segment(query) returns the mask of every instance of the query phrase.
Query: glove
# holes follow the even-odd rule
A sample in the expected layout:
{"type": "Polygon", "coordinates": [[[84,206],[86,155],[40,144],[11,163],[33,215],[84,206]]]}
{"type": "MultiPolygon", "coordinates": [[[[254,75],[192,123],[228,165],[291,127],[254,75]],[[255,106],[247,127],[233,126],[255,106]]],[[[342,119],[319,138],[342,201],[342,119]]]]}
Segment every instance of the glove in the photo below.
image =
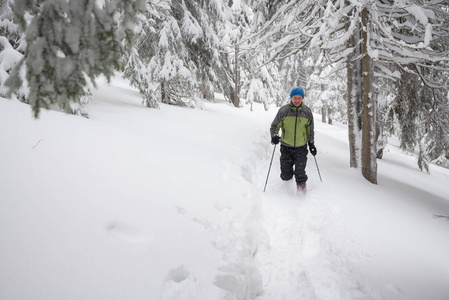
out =
{"type": "Polygon", "coordinates": [[[271,139],[271,143],[276,145],[277,144],[279,143],[280,139],[280,137],[276,135],[274,135],[271,139]]]}
{"type": "Polygon", "coordinates": [[[317,154],[317,150],[314,144],[315,143],[310,143],[308,144],[310,153],[314,156],[317,154]]]}

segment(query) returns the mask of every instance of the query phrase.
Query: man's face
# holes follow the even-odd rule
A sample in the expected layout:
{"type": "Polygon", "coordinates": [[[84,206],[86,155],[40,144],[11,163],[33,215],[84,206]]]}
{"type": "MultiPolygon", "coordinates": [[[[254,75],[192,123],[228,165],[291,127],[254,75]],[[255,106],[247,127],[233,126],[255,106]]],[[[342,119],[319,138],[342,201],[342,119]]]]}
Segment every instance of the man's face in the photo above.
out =
{"type": "Polygon", "coordinates": [[[300,95],[294,95],[291,99],[292,102],[295,107],[299,107],[302,103],[303,97],[300,95]]]}

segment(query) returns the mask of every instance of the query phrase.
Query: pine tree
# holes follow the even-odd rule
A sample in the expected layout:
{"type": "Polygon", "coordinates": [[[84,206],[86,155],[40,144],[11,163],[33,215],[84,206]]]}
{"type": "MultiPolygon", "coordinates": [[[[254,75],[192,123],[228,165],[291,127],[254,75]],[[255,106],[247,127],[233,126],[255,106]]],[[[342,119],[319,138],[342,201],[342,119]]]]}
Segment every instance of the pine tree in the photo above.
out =
{"type": "Polygon", "coordinates": [[[131,85],[138,89],[143,99],[143,104],[148,107],[159,108],[158,93],[159,83],[157,79],[153,80],[152,74],[148,68],[148,64],[152,58],[158,55],[158,42],[157,35],[161,28],[163,22],[170,17],[169,14],[170,5],[169,1],[157,1],[149,0],[147,7],[138,35],[133,44],[127,50],[126,58],[127,62],[124,69],[123,77],[129,79],[131,85]]]}
{"type": "Polygon", "coordinates": [[[132,84],[136,86],[144,97],[144,103],[150,107],[157,107],[159,102],[177,105],[186,105],[192,99],[201,97],[213,101],[214,93],[214,87],[219,86],[217,74],[218,48],[217,27],[216,23],[220,24],[220,19],[215,17],[220,15],[220,2],[195,1],[187,0],[181,1],[173,0],[171,1],[150,1],[141,34],[135,43],[136,50],[130,50],[128,65],[125,70],[125,77],[130,78],[132,84]]]}
{"type": "MultiPolygon", "coordinates": [[[[0,3],[0,97],[9,97],[9,90],[5,83],[13,70],[14,66],[19,63],[23,56],[23,50],[21,54],[21,49],[19,41],[22,33],[17,25],[13,21],[13,13],[11,9],[12,0],[1,0],[0,3]]],[[[20,101],[25,102],[27,92],[26,83],[18,84],[15,95],[20,101]]],[[[21,75],[22,80],[18,82],[23,83],[24,76],[21,75]]]]}
{"type": "MultiPolygon", "coordinates": [[[[5,84],[11,73],[13,69],[20,61],[24,57],[21,53],[14,49],[7,38],[3,36],[0,36],[0,97],[10,97],[10,93],[8,88],[5,84]]],[[[16,96],[20,101],[25,102],[26,94],[26,89],[22,88],[27,85],[25,85],[24,83],[23,86],[19,85],[16,89],[16,96]]]]}
{"type": "Polygon", "coordinates": [[[239,6],[234,4],[232,7],[233,15],[234,13],[233,23],[239,33],[234,39],[239,51],[239,62],[234,70],[241,84],[237,85],[241,90],[241,95],[252,108],[254,102],[264,104],[265,109],[268,109],[268,105],[273,102],[285,99],[285,90],[282,85],[281,75],[279,66],[279,62],[275,61],[267,63],[265,62],[269,57],[265,48],[255,48],[250,45],[251,28],[250,27],[254,14],[249,1],[246,4],[238,0],[239,6]]]}
{"type": "Polygon", "coordinates": [[[13,22],[13,13],[11,7],[13,0],[0,0],[0,36],[3,36],[7,38],[11,46],[15,49],[17,49],[19,45],[19,40],[21,36],[21,33],[18,27],[18,25],[13,22]]]}
{"type": "MultiPolygon", "coordinates": [[[[245,64],[247,57],[247,51],[245,39],[245,34],[248,33],[249,19],[248,11],[249,9],[244,2],[237,1],[228,3],[233,6],[223,5],[221,8],[221,17],[217,27],[217,37],[220,41],[218,45],[218,58],[216,72],[219,84],[216,89],[222,93],[226,99],[236,107],[241,107],[240,99],[244,84],[248,89],[249,85],[246,79],[248,72],[252,72],[245,64]]],[[[254,82],[251,86],[252,88],[258,83],[254,82]]]]}
{"type": "Polygon", "coordinates": [[[314,68],[314,71],[310,78],[309,84],[307,86],[308,93],[307,100],[307,104],[314,109],[321,109],[322,122],[332,124],[334,119],[344,123],[347,119],[347,115],[344,98],[346,95],[346,84],[344,84],[346,73],[342,71],[340,72],[334,72],[332,66],[322,67],[320,58],[313,64],[314,68]]]}
{"type": "Polygon", "coordinates": [[[68,1],[48,0],[44,1],[16,0],[13,5],[14,16],[25,33],[26,41],[26,47],[22,61],[16,66],[7,83],[11,87],[17,86],[20,80],[18,71],[22,66],[26,67],[26,79],[29,85],[28,101],[32,107],[35,118],[43,107],[48,109],[54,105],[58,105],[67,112],[73,112],[79,109],[79,104],[88,101],[91,93],[90,86],[95,84],[95,79],[100,75],[105,75],[108,80],[113,76],[115,70],[120,70],[123,66],[122,57],[124,53],[124,46],[122,41],[131,41],[133,37],[133,24],[137,22],[136,15],[144,8],[145,0],[105,1],[101,6],[98,1],[92,0],[77,1],[73,0],[68,1]],[[31,16],[30,22],[25,21],[25,13],[31,16]]]}

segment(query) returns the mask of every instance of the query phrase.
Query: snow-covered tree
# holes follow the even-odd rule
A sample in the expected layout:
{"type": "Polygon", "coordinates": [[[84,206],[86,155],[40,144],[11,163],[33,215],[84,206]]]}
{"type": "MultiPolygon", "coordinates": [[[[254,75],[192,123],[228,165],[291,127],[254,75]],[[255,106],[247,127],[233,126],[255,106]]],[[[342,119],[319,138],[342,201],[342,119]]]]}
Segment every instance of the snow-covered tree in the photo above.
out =
{"type": "Polygon", "coordinates": [[[246,97],[249,103],[258,102],[268,103],[277,97],[280,90],[279,85],[281,81],[276,64],[267,66],[263,65],[265,52],[257,51],[247,47],[248,43],[247,37],[250,33],[250,23],[253,16],[251,7],[244,1],[234,1],[227,3],[220,1],[167,0],[163,1],[149,1],[147,12],[140,34],[134,45],[134,49],[129,48],[124,76],[131,80],[132,85],[138,88],[144,99],[145,106],[157,107],[159,102],[181,105],[185,105],[188,100],[199,96],[204,99],[213,100],[215,92],[223,93],[225,97],[236,106],[240,106],[239,100],[241,96],[246,97]]]}
{"type": "Polygon", "coordinates": [[[346,87],[345,78],[346,74],[343,70],[339,72],[333,72],[334,68],[330,66],[325,67],[324,69],[320,67],[320,60],[318,60],[315,69],[314,67],[315,72],[310,77],[309,83],[307,86],[308,93],[307,102],[309,106],[316,110],[321,111],[322,122],[332,124],[334,120],[342,122],[346,122],[347,118],[347,113],[344,99],[346,96],[346,87]]]}
{"type": "Polygon", "coordinates": [[[21,36],[21,33],[18,27],[18,25],[13,22],[13,13],[11,7],[13,0],[0,0],[0,36],[6,37],[13,48],[16,49],[18,48],[19,40],[21,36]]]}
{"type": "MultiPolygon", "coordinates": [[[[397,70],[400,76],[391,92],[394,96],[393,100],[389,102],[389,108],[386,112],[385,119],[389,133],[398,135],[400,139],[400,146],[403,150],[418,153],[418,165],[420,169],[428,171],[428,163],[432,162],[447,166],[449,157],[448,151],[449,147],[449,125],[448,92],[449,85],[446,59],[428,61],[424,64],[408,64],[397,70]]],[[[434,17],[443,23],[432,31],[433,37],[429,42],[429,48],[435,49],[442,53],[447,53],[449,49],[449,37],[445,31],[449,25],[449,19],[447,18],[448,4],[434,2],[433,9],[434,17]]],[[[424,15],[422,23],[426,20],[424,15]]]]}
{"type": "Polygon", "coordinates": [[[68,112],[73,112],[79,109],[79,104],[85,102],[90,96],[90,87],[98,76],[105,75],[109,80],[115,71],[123,67],[124,41],[131,41],[134,33],[133,24],[137,22],[136,15],[145,8],[145,0],[107,1],[85,0],[81,1],[75,0],[47,0],[43,1],[23,0],[15,0],[12,5],[15,20],[21,27],[25,34],[26,46],[23,59],[18,63],[7,82],[11,88],[20,85],[19,69],[25,67],[27,80],[29,85],[28,101],[32,107],[35,118],[39,115],[40,109],[57,105],[68,112]],[[30,15],[30,22],[23,16],[30,15]]]}
{"type": "Polygon", "coordinates": [[[189,100],[198,96],[211,100],[213,96],[214,85],[217,81],[215,66],[218,59],[217,45],[218,41],[215,22],[220,22],[220,18],[214,18],[220,14],[221,2],[215,2],[184,0],[166,1],[149,1],[146,15],[141,32],[135,43],[135,49],[131,49],[129,56],[128,65],[125,69],[125,77],[131,79],[131,83],[139,89],[144,98],[145,105],[151,107],[157,107],[159,102],[178,105],[185,105],[189,100]]]}
{"type": "Polygon", "coordinates": [[[156,55],[158,46],[157,39],[157,35],[160,30],[160,26],[165,19],[168,18],[170,5],[169,1],[157,1],[149,0],[147,4],[147,8],[141,23],[141,27],[137,36],[133,44],[127,50],[127,62],[125,66],[123,76],[129,80],[131,85],[138,89],[143,98],[143,104],[148,107],[159,108],[157,90],[160,83],[151,81],[150,73],[147,65],[151,58],[156,55]]]}
{"type": "MultiPolygon", "coordinates": [[[[397,135],[400,139],[400,148],[409,152],[418,154],[418,165],[420,169],[428,171],[428,163],[433,162],[442,165],[447,166],[449,157],[449,100],[447,90],[445,94],[443,89],[436,89],[425,86],[419,76],[415,74],[402,72],[401,76],[401,80],[397,82],[397,93],[395,97],[391,102],[386,116],[389,133],[397,135]]],[[[448,85],[447,76],[439,76],[443,84],[448,85]]]]}
{"type": "MultiPolygon", "coordinates": [[[[9,97],[9,90],[6,85],[6,81],[9,77],[12,70],[20,61],[24,57],[21,53],[14,49],[7,38],[3,36],[0,36],[0,97],[9,97]]],[[[16,90],[16,95],[18,99],[24,102],[26,97],[27,92],[25,88],[26,84],[21,85],[23,86],[18,86],[16,90]]],[[[21,77],[23,78],[23,73],[21,77]]]]}
{"type": "Polygon", "coordinates": [[[255,66],[250,63],[246,38],[249,32],[249,25],[252,18],[252,11],[245,1],[231,1],[229,7],[223,7],[224,14],[218,27],[219,51],[219,58],[217,66],[217,72],[220,82],[219,91],[223,93],[226,99],[237,107],[241,106],[240,97],[246,97],[248,102],[256,101],[263,102],[265,95],[253,93],[263,87],[262,78],[254,78],[252,75],[255,66]]]}
{"type": "Polygon", "coordinates": [[[239,65],[241,69],[242,76],[241,81],[242,95],[251,106],[254,102],[259,103],[263,103],[266,110],[268,110],[269,103],[283,103],[287,98],[288,93],[291,88],[284,80],[286,72],[280,66],[280,62],[274,61],[267,64],[266,65],[265,60],[268,56],[264,50],[262,49],[255,50],[247,47],[244,52],[242,50],[242,57],[239,65]]]}
{"type": "MultiPolygon", "coordinates": [[[[9,90],[5,83],[9,77],[14,67],[19,63],[23,56],[23,51],[20,50],[24,47],[20,47],[20,38],[22,33],[17,24],[13,23],[13,13],[11,8],[12,0],[1,0],[0,3],[0,97],[8,97],[9,90]]],[[[20,101],[25,101],[27,92],[26,83],[18,86],[15,95],[20,101]]],[[[23,72],[20,76],[24,82],[24,76],[23,72]]]]}
{"type": "Polygon", "coordinates": [[[268,109],[268,104],[273,103],[280,105],[288,100],[288,94],[291,88],[298,85],[305,85],[304,74],[302,69],[298,68],[298,61],[293,58],[288,56],[283,59],[271,60],[271,45],[268,43],[258,43],[254,38],[254,33],[260,30],[282,4],[282,1],[268,1],[246,0],[247,19],[249,22],[244,28],[243,33],[238,40],[241,54],[240,64],[242,71],[242,96],[246,98],[248,103],[259,102],[264,103],[266,109],[268,109]],[[286,80],[287,76],[291,78],[286,80]]]}

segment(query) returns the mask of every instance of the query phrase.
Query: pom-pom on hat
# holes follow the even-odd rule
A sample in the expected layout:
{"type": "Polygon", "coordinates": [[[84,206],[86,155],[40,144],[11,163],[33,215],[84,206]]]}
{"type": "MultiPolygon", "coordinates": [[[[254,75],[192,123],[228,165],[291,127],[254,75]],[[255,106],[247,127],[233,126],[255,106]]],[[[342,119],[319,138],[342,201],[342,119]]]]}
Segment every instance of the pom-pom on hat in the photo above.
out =
{"type": "Polygon", "coordinates": [[[290,98],[291,98],[296,95],[300,95],[304,98],[305,95],[304,92],[303,88],[299,87],[296,87],[292,89],[290,94],[290,98]]]}

